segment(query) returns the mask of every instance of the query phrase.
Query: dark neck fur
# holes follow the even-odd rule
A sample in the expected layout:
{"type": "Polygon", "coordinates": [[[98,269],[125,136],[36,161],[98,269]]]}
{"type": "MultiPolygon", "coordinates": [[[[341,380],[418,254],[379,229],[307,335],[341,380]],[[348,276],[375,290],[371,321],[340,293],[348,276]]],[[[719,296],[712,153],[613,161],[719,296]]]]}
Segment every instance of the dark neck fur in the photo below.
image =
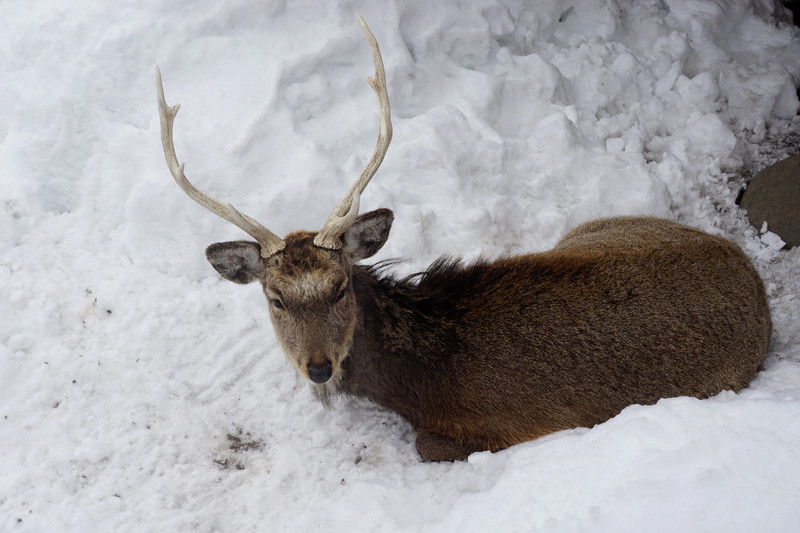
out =
{"type": "Polygon", "coordinates": [[[353,269],[352,279],[358,303],[358,321],[350,354],[343,364],[344,375],[341,385],[342,392],[368,399],[400,414],[416,427],[424,425],[424,404],[439,387],[432,377],[442,375],[436,368],[442,364],[451,335],[445,319],[436,310],[429,297],[411,278],[396,280],[382,275],[381,268],[356,265],[353,269]]]}

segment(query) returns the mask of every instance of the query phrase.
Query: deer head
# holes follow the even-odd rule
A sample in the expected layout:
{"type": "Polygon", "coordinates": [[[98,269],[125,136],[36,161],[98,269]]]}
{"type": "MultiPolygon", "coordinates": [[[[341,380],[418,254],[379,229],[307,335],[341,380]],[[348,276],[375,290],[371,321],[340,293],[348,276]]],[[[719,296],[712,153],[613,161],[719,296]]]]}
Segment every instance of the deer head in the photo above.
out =
{"type": "Polygon", "coordinates": [[[256,240],[216,243],[206,250],[208,260],[224,278],[239,283],[260,282],[269,304],[271,319],[276,335],[289,359],[301,374],[319,386],[315,390],[323,400],[335,389],[341,365],[351,346],[356,323],[356,304],[351,281],[351,266],[355,262],[373,255],[382,247],[388,237],[393,218],[391,210],[381,209],[358,216],[360,196],[382,162],[392,137],[389,102],[383,64],[377,41],[362,18],[357,16],[371,48],[376,76],[367,79],[379,99],[380,127],[376,149],[362,173],[335,207],[319,232],[294,232],[281,239],[258,222],[229,205],[216,200],[195,187],[184,175],[184,164],[178,163],[173,140],[173,122],[180,105],[168,106],[165,100],[160,71],[156,66],[156,80],[162,143],[168,167],[181,189],[197,203],[245,231],[256,240]]]}

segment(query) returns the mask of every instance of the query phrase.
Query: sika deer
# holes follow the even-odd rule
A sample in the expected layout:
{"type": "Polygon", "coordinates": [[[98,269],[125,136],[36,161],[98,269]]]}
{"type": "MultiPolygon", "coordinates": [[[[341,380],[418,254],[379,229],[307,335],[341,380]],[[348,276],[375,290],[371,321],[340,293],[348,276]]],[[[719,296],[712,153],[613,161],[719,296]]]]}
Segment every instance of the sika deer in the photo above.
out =
{"type": "Polygon", "coordinates": [[[376,74],[369,82],[379,98],[381,118],[377,149],[365,170],[331,214],[320,233],[297,231],[281,239],[245,214],[205,195],[187,180],[175,154],[171,130],[178,106],[166,106],[159,72],[157,82],[163,146],[169,168],[179,185],[192,199],[247,232],[256,240],[212,244],[207,250],[208,259],[224,278],[239,283],[260,282],[267,299],[274,331],[287,356],[323,403],[340,393],[364,397],[400,414],[417,430],[417,451],[427,460],[459,460],[478,450],[498,450],[559,430],[602,423],[630,404],[652,404],[661,398],[686,395],[700,398],[745,387],[759,370],[769,344],[771,323],[762,281],[744,254],[732,242],[666,220],[638,217],[598,220],[571,230],[552,251],[467,265],[443,258],[418,275],[399,280],[384,274],[381,266],[363,266],[356,263],[375,254],[387,240],[393,213],[383,208],[358,216],[359,196],[380,165],[391,138],[390,110],[381,55],[374,37],[359,17],[372,50],[376,74]]]}

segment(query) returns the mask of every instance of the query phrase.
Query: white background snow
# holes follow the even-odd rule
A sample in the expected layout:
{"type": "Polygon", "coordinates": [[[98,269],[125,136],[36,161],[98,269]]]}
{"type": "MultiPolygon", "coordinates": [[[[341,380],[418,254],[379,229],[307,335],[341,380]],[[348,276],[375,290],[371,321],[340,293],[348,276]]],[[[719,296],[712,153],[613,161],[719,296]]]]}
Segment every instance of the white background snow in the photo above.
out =
{"type": "Polygon", "coordinates": [[[800,251],[779,251],[772,234],[758,235],[734,202],[745,176],[786,154],[785,141],[800,131],[796,87],[800,81],[800,34],[768,1],[678,0],[409,1],[36,1],[0,1],[0,481],[0,531],[666,531],[799,531],[800,510],[800,251]],[[645,214],[668,217],[732,239],[748,253],[765,279],[774,320],[773,342],[763,369],[748,389],[705,400],[673,398],[651,406],[633,406],[599,427],[568,430],[494,454],[482,453],[456,464],[424,464],[416,456],[413,431],[398,417],[363,401],[343,400],[326,412],[291,369],[274,340],[261,290],[223,282],[205,261],[203,250],[211,242],[244,238],[238,229],[196,206],[177,187],[166,168],[160,144],[153,71],[160,64],[168,102],[183,104],[176,120],[176,147],[190,180],[281,234],[297,229],[317,229],[372,153],[378,124],[376,100],[364,78],[372,73],[370,51],[354,16],[362,13],[382,45],[396,132],[386,160],[362,199],[362,211],[387,206],[397,214],[393,234],[378,258],[406,257],[397,273],[417,272],[443,253],[471,258],[547,250],[578,223],[604,215],[645,214]]]}

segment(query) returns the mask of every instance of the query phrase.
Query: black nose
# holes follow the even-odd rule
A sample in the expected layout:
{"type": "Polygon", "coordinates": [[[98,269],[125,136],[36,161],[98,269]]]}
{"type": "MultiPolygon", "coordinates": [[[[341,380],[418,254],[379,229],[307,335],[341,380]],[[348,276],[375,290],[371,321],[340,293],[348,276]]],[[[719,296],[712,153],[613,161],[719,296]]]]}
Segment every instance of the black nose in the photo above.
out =
{"type": "Polygon", "coordinates": [[[313,382],[319,384],[327,382],[332,377],[332,362],[327,361],[321,365],[316,365],[310,362],[309,362],[307,366],[309,377],[313,382]]]}

